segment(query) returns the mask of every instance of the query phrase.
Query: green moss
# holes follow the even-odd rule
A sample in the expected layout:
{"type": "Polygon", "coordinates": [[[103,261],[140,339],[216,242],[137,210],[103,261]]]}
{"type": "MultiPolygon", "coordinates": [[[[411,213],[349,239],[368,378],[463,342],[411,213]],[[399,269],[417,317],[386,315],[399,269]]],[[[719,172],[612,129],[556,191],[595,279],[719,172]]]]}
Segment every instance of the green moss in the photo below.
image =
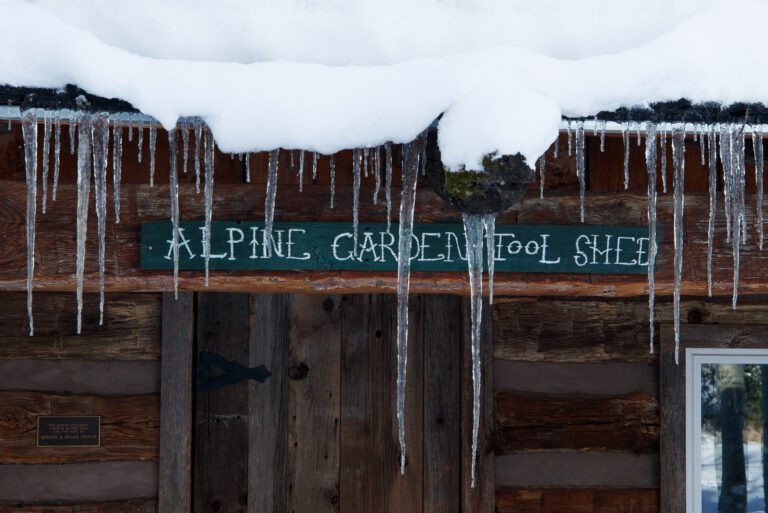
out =
{"type": "Polygon", "coordinates": [[[446,191],[453,196],[458,198],[465,199],[470,197],[476,194],[478,172],[462,171],[455,172],[445,171],[445,181],[444,186],[446,191]]]}

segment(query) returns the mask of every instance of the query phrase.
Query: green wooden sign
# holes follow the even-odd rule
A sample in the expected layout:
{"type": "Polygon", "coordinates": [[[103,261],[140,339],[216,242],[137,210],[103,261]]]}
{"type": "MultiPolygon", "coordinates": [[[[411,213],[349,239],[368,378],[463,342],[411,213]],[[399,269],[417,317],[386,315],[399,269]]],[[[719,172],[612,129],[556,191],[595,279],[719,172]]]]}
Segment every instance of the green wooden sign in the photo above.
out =
{"type": "MultiPolygon", "coordinates": [[[[304,223],[274,223],[273,242],[268,246],[264,243],[263,222],[213,221],[209,269],[218,270],[322,270],[393,271],[397,269],[397,223],[388,232],[385,224],[360,224],[356,251],[351,223],[308,222],[304,223]]],[[[495,272],[634,274],[646,273],[648,264],[648,230],[644,227],[589,226],[585,225],[500,225],[495,226],[495,272]]],[[[417,224],[414,229],[411,258],[412,270],[467,272],[464,227],[458,224],[417,224]]],[[[141,268],[149,270],[173,269],[171,242],[172,225],[167,221],[149,221],[142,224],[141,243],[141,268]]],[[[179,229],[179,264],[181,270],[203,270],[204,264],[203,221],[183,221],[179,229]]]]}

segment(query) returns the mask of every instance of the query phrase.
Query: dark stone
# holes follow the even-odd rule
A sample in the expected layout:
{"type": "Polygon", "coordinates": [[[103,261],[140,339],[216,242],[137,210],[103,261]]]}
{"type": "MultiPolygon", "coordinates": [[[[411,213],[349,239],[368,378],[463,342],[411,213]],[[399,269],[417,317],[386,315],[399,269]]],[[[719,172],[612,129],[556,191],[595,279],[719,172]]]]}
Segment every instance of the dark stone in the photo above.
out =
{"type": "Polygon", "coordinates": [[[437,141],[437,129],[429,129],[427,143],[426,179],[432,189],[448,203],[464,213],[486,214],[503,212],[521,199],[528,189],[528,184],[535,180],[535,173],[520,154],[502,156],[498,158],[488,155],[483,161],[484,170],[452,172],[446,170],[443,166],[437,141]]]}

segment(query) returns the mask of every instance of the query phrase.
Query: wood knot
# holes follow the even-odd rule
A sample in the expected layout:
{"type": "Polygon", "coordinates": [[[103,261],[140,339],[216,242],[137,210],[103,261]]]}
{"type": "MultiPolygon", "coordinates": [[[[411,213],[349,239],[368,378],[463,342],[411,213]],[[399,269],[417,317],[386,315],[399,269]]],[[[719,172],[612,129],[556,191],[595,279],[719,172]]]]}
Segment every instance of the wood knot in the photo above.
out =
{"type": "Polygon", "coordinates": [[[688,312],[687,317],[687,322],[691,324],[700,324],[703,320],[703,315],[701,311],[697,309],[693,309],[688,312]]]}
{"type": "Polygon", "coordinates": [[[288,378],[295,380],[301,380],[306,378],[309,370],[307,365],[303,362],[298,365],[290,367],[288,370],[288,378]]]}

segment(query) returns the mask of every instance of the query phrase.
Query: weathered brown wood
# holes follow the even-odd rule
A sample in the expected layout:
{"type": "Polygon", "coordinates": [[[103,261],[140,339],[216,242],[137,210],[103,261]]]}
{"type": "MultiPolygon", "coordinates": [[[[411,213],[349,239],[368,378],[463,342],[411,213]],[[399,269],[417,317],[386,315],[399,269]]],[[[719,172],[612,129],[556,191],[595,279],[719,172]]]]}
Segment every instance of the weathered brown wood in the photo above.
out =
{"type": "Polygon", "coordinates": [[[105,300],[104,325],[99,327],[98,295],[86,295],[83,313],[83,329],[80,335],[76,335],[76,303],[71,293],[35,293],[34,299],[35,331],[33,338],[28,335],[26,305],[26,293],[4,293],[0,296],[3,306],[0,310],[0,358],[28,358],[106,360],[155,360],[159,358],[160,348],[160,321],[161,315],[160,296],[156,294],[107,294],[105,300]]]}
{"type": "Polygon", "coordinates": [[[462,297],[462,343],[461,394],[462,428],[461,461],[462,513],[489,513],[493,511],[493,496],[495,485],[494,454],[492,442],[494,425],[493,410],[493,375],[492,371],[493,345],[493,325],[491,308],[487,300],[483,301],[482,310],[481,353],[482,367],[481,411],[478,438],[476,477],[475,488],[470,487],[471,461],[473,405],[471,342],[471,313],[470,300],[462,297]]]}
{"type": "Polygon", "coordinates": [[[507,488],[498,488],[495,495],[497,513],[625,513],[629,512],[644,513],[659,513],[659,491],[654,489],[551,489],[543,488],[535,489],[507,488]]]}
{"type": "Polygon", "coordinates": [[[714,325],[692,324],[681,326],[679,365],[675,361],[674,331],[671,325],[665,324],[661,326],[660,367],[661,389],[660,404],[662,413],[661,420],[661,497],[662,511],[684,511],[686,503],[686,474],[685,470],[686,450],[686,388],[685,384],[686,368],[685,349],[690,347],[703,348],[719,347],[726,348],[764,348],[768,347],[765,335],[768,325],[714,325]]]}
{"type": "Polygon", "coordinates": [[[25,463],[64,463],[133,460],[156,460],[158,456],[159,420],[159,401],[157,395],[111,396],[71,395],[21,391],[1,391],[0,396],[0,464],[25,463]],[[37,417],[41,415],[101,415],[101,447],[36,447],[37,417]]]}
{"type": "Polygon", "coordinates": [[[418,335],[423,339],[424,353],[424,504],[423,509],[424,513],[459,513],[461,509],[461,380],[461,336],[461,298],[448,296],[421,296],[422,314],[419,320],[418,335]]]}
{"type": "MultiPolygon", "coordinates": [[[[172,273],[138,270],[140,222],[152,219],[167,219],[169,209],[167,187],[126,184],[122,192],[122,212],[120,225],[109,223],[107,234],[107,286],[109,290],[172,290],[172,273]]],[[[209,290],[298,292],[389,291],[395,290],[395,273],[329,272],[320,273],[280,272],[229,273],[220,271],[212,274],[209,290]]],[[[75,192],[73,186],[63,185],[60,190],[60,198],[38,222],[38,249],[35,288],[39,290],[74,290],[74,212],[75,192]]],[[[575,275],[544,275],[505,273],[496,278],[496,293],[513,295],[634,296],[643,294],[647,288],[645,276],[575,275]]],[[[24,235],[25,186],[18,182],[0,181],[4,193],[0,201],[0,215],[7,244],[0,251],[0,290],[24,290],[25,274],[24,235]]],[[[706,226],[709,200],[702,195],[690,194],[686,199],[686,252],[683,289],[685,295],[706,293],[706,226]]],[[[323,186],[308,184],[301,195],[287,187],[278,188],[276,220],[348,221],[352,214],[347,208],[329,209],[327,189],[323,186]]],[[[592,224],[644,226],[647,222],[646,199],[644,195],[587,195],[586,223],[592,224]]],[[[529,195],[522,203],[499,218],[499,222],[543,224],[576,223],[579,199],[572,196],[552,196],[542,200],[529,195]]],[[[257,219],[263,215],[263,186],[255,184],[219,184],[215,190],[214,219],[257,219]]],[[[661,296],[672,292],[671,195],[659,197],[660,240],[656,290],[661,296]]],[[[742,252],[742,294],[768,292],[768,256],[749,246],[742,252]]],[[[466,278],[460,273],[414,273],[410,289],[414,292],[467,294],[466,278]]],[[[724,214],[717,217],[717,235],[714,256],[716,294],[731,294],[731,253],[724,241],[724,214]]],[[[457,213],[450,210],[430,191],[420,189],[416,220],[423,222],[459,222],[457,213]]],[[[202,198],[195,193],[193,184],[181,188],[182,219],[202,219],[202,198]]],[[[364,202],[362,221],[384,221],[385,207],[381,202],[376,206],[364,202]]],[[[181,288],[203,290],[202,272],[181,272],[181,288]]],[[[88,258],[86,290],[96,290],[96,259],[88,258]]],[[[337,191],[337,205],[351,204],[352,188],[340,186],[337,191]]],[[[89,237],[88,255],[96,255],[96,237],[89,237]]],[[[747,221],[751,227],[755,209],[749,208],[747,221]]],[[[365,187],[360,196],[366,199],[372,191],[365,187]]],[[[754,196],[746,199],[751,206],[754,196]]]]}
{"type": "Polygon", "coordinates": [[[496,422],[495,450],[499,454],[518,451],[559,450],[630,451],[636,453],[658,453],[659,433],[659,413],[656,399],[646,394],[639,393],[613,397],[586,395],[544,394],[522,393],[502,390],[495,393],[494,409],[496,422]]]}
{"type": "Polygon", "coordinates": [[[37,464],[23,465],[0,465],[0,504],[32,504],[64,502],[74,503],[112,501],[123,501],[137,499],[155,499],[158,492],[158,482],[157,463],[152,461],[120,461],[116,462],[93,462],[70,465],[37,464]]]}
{"type": "Polygon", "coordinates": [[[160,392],[160,366],[158,361],[103,361],[69,360],[15,359],[0,359],[0,390],[29,390],[49,392],[66,392],[84,394],[122,395],[135,394],[156,394],[160,392]]]}
{"type": "Polygon", "coordinates": [[[289,313],[291,298],[286,295],[255,294],[250,297],[250,335],[248,343],[248,366],[264,365],[272,374],[264,383],[248,382],[248,421],[247,474],[248,490],[247,501],[248,511],[286,511],[286,470],[288,447],[288,401],[287,376],[289,313]]]}
{"type": "MultiPolygon", "coordinates": [[[[422,430],[421,373],[417,367],[421,365],[421,350],[417,345],[418,338],[412,338],[409,345],[407,394],[406,401],[407,461],[404,475],[400,474],[397,426],[394,413],[396,365],[396,297],[381,295],[352,295],[342,301],[342,357],[341,372],[342,402],[340,464],[340,512],[422,512],[422,430]]],[[[412,315],[417,310],[413,301],[412,315]]]]}
{"type": "MultiPolygon", "coordinates": [[[[195,414],[196,418],[194,448],[195,453],[193,497],[193,509],[199,513],[211,511],[236,511],[247,506],[248,444],[248,381],[242,381],[213,390],[200,390],[199,382],[195,397],[195,414]]],[[[198,326],[197,333],[198,355],[203,351],[215,353],[228,360],[246,367],[249,365],[248,353],[249,335],[249,295],[208,293],[198,295],[198,326]]]]}
{"type": "Polygon", "coordinates": [[[290,315],[288,320],[290,345],[287,370],[289,406],[287,511],[339,512],[339,477],[341,398],[341,297],[293,295],[291,299],[290,315]]]}
{"type": "Polygon", "coordinates": [[[192,293],[180,293],[178,299],[174,299],[173,293],[165,293],[163,297],[162,346],[159,475],[159,490],[158,507],[159,513],[170,513],[178,511],[191,511],[191,454],[193,401],[192,394],[192,380],[194,345],[194,299],[192,293]]]}
{"type": "Polygon", "coordinates": [[[54,504],[0,504],[0,513],[156,513],[158,510],[156,501],[144,499],[138,499],[134,500],[106,502],[82,503],[54,504]]]}

